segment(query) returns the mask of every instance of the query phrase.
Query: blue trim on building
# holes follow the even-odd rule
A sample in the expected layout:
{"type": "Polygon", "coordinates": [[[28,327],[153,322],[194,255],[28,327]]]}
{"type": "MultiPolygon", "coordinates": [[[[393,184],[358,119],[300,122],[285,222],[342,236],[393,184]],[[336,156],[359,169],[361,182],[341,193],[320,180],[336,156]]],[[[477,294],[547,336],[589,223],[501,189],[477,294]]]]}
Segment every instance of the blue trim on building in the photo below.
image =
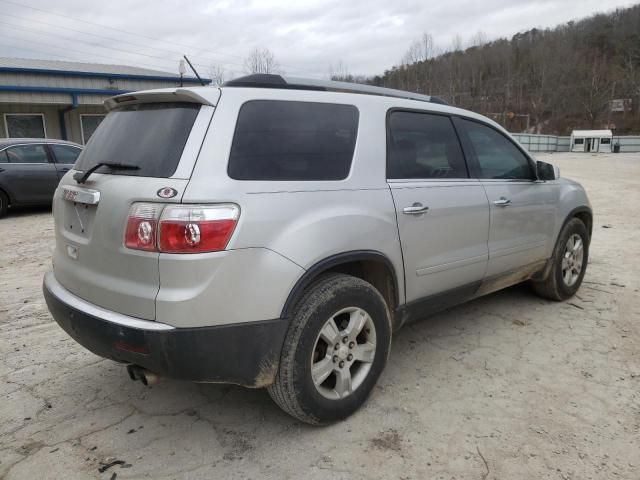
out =
{"type": "Polygon", "coordinates": [[[77,95],[88,94],[105,95],[112,96],[131,92],[132,90],[101,89],[85,88],[52,87],[28,86],[14,86],[0,85],[0,92],[45,93],[53,93],[68,94],[72,96],[72,100],[77,103],[77,95]]]}
{"type": "MultiPolygon", "coordinates": [[[[114,79],[137,80],[164,81],[178,83],[180,82],[180,76],[174,76],[151,75],[131,74],[109,73],[99,72],[71,71],[48,69],[44,69],[21,67],[0,67],[0,73],[10,73],[61,76],[78,77],[105,78],[114,79]]],[[[197,78],[189,77],[183,77],[182,83],[201,84],[197,78]]],[[[211,83],[212,79],[203,78],[202,80],[207,84],[211,83]]]]}

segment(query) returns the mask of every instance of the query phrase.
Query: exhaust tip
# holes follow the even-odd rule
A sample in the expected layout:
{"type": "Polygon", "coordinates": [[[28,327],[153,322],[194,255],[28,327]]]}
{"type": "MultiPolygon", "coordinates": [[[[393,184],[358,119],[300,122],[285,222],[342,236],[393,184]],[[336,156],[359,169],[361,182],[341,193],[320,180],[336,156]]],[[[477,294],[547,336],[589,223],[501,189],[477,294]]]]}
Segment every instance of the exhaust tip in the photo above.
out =
{"type": "Polygon", "coordinates": [[[159,377],[152,372],[139,366],[132,364],[126,366],[127,372],[131,380],[135,381],[139,380],[146,386],[157,384],[159,381],[159,377]]]}

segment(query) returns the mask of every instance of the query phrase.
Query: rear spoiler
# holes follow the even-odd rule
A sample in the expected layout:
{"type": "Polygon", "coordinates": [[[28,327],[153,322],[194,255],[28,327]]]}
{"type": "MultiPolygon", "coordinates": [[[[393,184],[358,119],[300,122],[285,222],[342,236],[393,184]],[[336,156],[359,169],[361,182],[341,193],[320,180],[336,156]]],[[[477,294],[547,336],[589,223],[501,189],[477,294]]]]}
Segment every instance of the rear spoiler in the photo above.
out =
{"type": "Polygon", "coordinates": [[[195,103],[212,106],[216,106],[220,96],[220,89],[208,87],[206,88],[198,88],[198,90],[180,88],[174,89],[162,89],[142,91],[123,94],[111,97],[104,101],[105,109],[109,111],[119,106],[146,103],[181,102],[195,103]]]}

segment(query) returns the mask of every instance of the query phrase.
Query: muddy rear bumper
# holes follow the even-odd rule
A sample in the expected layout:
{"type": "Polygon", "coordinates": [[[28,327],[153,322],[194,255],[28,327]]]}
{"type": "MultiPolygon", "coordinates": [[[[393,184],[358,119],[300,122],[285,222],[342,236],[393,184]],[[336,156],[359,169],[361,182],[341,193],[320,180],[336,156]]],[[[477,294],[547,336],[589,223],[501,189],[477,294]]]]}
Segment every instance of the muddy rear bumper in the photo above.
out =
{"type": "Polygon", "coordinates": [[[65,289],[55,278],[52,271],[45,275],[43,286],[44,296],[49,309],[56,322],[77,342],[95,354],[115,361],[138,365],[162,377],[202,382],[232,383],[250,387],[263,387],[272,383],[276,373],[287,325],[284,319],[196,328],[176,328],[165,324],[132,318],[102,309],[75,296],[65,289]]]}

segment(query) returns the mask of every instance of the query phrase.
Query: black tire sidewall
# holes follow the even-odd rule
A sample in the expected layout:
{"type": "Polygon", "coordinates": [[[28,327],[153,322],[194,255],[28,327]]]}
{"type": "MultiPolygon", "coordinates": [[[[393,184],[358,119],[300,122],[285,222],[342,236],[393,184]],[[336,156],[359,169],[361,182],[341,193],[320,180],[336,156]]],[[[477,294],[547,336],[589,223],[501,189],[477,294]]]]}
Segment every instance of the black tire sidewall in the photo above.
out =
{"type": "Polygon", "coordinates": [[[327,295],[327,299],[316,306],[306,319],[295,354],[294,379],[294,387],[298,397],[298,403],[305,413],[318,419],[320,423],[324,423],[343,419],[355,412],[367,399],[386,364],[391,340],[391,329],[387,307],[379,293],[371,286],[367,287],[365,281],[357,286],[336,288],[333,295],[327,295]],[[311,358],[316,339],[321,329],[329,318],[342,309],[349,307],[357,307],[366,311],[373,321],[376,331],[376,352],[371,369],[362,384],[352,393],[343,399],[335,400],[327,399],[318,392],[311,377],[311,358]]]}
{"type": "Polygon", "coordinates": [[[556,277],[556,283],[558,291],[563,299],[569,298],[575,294],[580,287],[587,269],[589,254],[589,244],[590,240],[588,232],[583,222],[577,219],[573,219],[565,226],[559,239],[556,255],[554,273],[556,277]],[[582,267],[579,277],[572,287],[565,284],[563,277],[562,272],[562,261],[568,239],[574,234],[578,234],[582,239],[584,251],[582,267]]]}
{"type": "Polygon", "coordinates": [[[1,190],[0,193],[0,218],[4,217],[7,214],[9,205],[8,197],[1,190]]]}

